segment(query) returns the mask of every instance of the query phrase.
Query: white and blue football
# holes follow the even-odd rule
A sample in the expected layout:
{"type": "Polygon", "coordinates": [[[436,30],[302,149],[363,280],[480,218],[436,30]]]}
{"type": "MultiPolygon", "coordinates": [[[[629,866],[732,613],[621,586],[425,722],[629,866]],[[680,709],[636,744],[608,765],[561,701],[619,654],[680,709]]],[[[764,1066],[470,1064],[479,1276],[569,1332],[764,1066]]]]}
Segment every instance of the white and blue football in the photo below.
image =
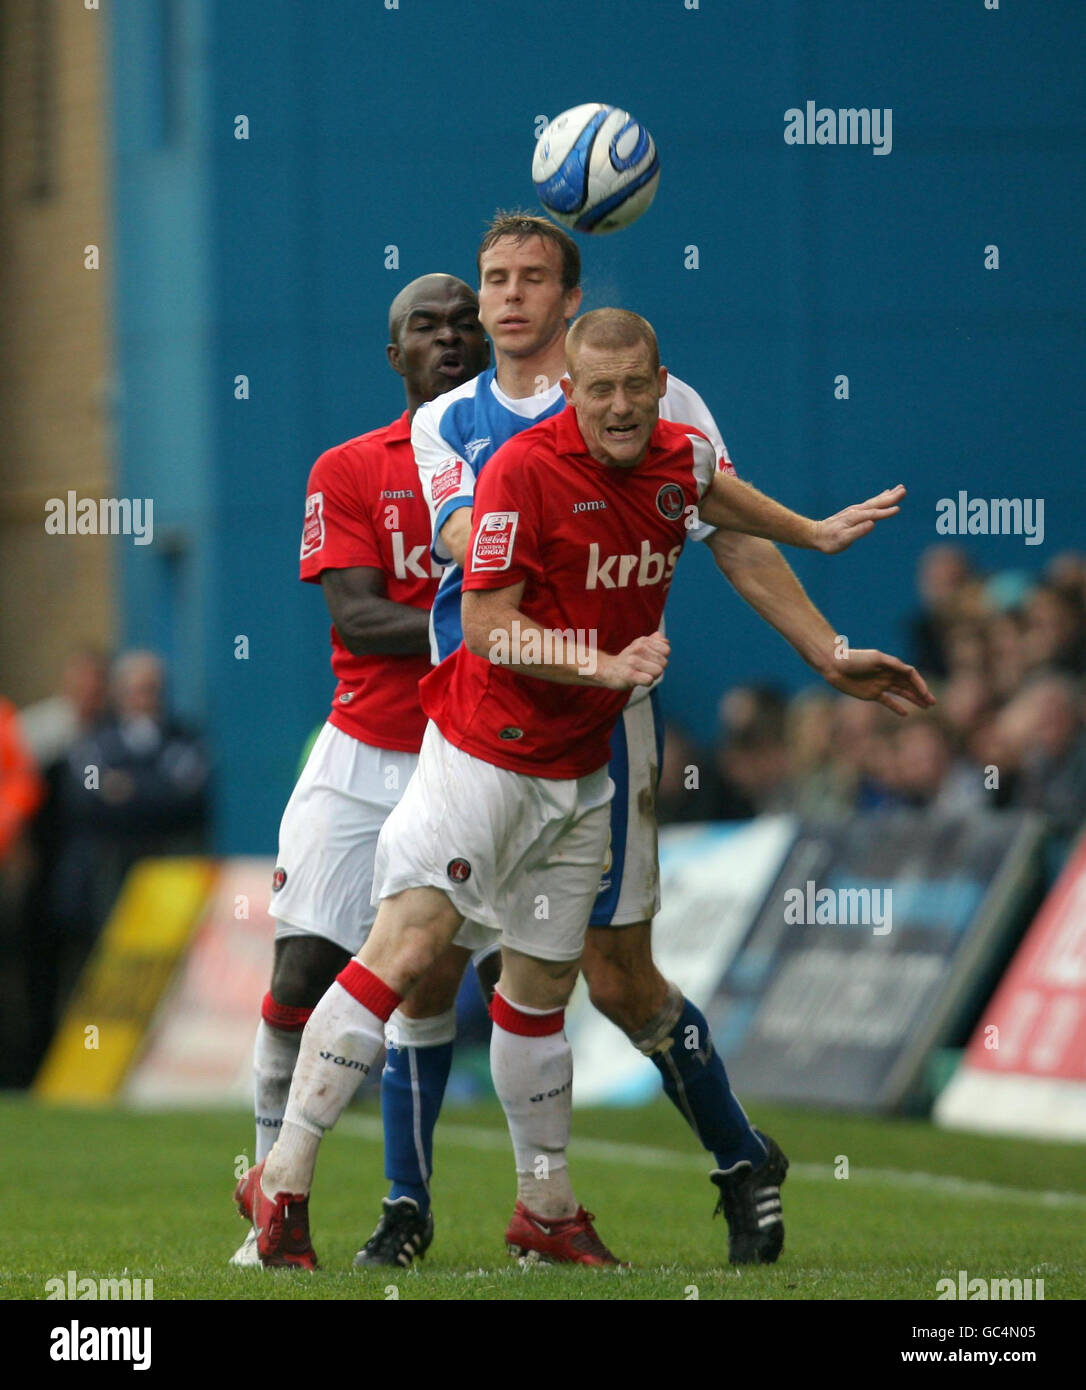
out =
{"type": "Polygon", "coordinates": [[[655,143],[649,132],[625,110],[598,103],[587,103],[566,110],[549,123],[536,142],[531,174],[541,203],[554,220],[581,233],[606,234],[630,225],[646,211],[656,194],[660,169],[655,143]]]}

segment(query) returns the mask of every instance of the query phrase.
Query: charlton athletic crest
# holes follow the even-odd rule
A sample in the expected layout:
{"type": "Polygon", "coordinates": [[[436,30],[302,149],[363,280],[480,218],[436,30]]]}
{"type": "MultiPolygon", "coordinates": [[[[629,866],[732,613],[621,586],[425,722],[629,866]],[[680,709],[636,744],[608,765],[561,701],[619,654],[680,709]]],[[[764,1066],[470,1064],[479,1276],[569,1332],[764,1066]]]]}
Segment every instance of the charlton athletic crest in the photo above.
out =
{"type": "Polygon", "coordinates": [[[656,500],[657,508],[664,517],[669,520],[676,520],[682,515],[684,506],[684,496],[681,488],[675,482],[662,485],[658,492],[656,500]]]}
{"type": "Polygon", "coordinates": [[[455,883],[464,883],[471,877],[471,866],[465,858],[455,858],[449,861],[446,871],[448,878],[455,883]]]}
{"type": "Polygon", "coordinates": [[[276,867],[273,873],[272,880],[272,892],[278,892],[283,888],[287,879],[287,871],[281,867],[276,867]]]}

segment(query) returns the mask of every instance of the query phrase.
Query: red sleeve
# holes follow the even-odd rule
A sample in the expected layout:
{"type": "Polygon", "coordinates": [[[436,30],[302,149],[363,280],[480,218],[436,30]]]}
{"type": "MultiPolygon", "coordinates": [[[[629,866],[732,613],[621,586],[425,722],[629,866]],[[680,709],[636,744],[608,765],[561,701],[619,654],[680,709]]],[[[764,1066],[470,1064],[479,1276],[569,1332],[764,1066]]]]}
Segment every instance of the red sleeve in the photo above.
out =
{"type": "Polygon", "coordinates": [[[15,707],[6,701],[0,700],[0,861],[5,856],[26,822],[34,814],[42,799],[43,789],[32,758],[21,738],[15,707]]]}
{"type": "Polygon", "coordinates": [[[540,514],[538,494],[522,456],[510,454],[507,458],[491,460],[478,479],[474,496],[473,526],[462,584],[462,590],[505,588],[540,576],[540,514]]]}
{"type": "Polygon", "coordinates": [[[367,567],[380,569],[384,566],[365,492],[367,477],[366,460],[356,453],[349,453],[341,447],[329,450],[316,461],[309,475],[300,558],[300,577],[307,581],[316,582],[323,570],[367,567]]]}

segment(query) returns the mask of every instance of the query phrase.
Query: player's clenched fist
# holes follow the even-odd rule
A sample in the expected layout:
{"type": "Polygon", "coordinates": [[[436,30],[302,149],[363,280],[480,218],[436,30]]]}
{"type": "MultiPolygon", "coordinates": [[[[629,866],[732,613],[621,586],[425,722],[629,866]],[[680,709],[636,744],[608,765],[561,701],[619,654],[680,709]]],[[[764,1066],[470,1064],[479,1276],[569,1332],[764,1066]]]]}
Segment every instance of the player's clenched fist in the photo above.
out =
{"type": "Polygon", "coordinates": [[[856,540],[870,533],[878,522],[897,514],[906,492],[905,486],[900,484],[862,503],[853,505],[818,523],[816,548],[826,554],[836,554],[846,549],[856,540]]]}
{"type": "Polygon", "coordinates": [[[666,667],[670,651],[670,645],[666,637],[657,631],[647,636],[637,638],[618,654],[613,656],[600,654],[597,673],[599,683],[610,689],[627,690],[639,686],[651,686],[662,676],[666,667]]]}

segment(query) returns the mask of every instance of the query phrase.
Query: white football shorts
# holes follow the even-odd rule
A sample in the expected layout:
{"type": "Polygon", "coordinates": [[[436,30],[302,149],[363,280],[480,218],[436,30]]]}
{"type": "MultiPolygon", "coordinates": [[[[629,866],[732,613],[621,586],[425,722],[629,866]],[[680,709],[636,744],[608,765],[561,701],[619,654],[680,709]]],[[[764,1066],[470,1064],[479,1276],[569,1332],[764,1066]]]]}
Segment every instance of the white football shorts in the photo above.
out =
{"type": "Polygon", "coordinates": [[[577,960],[582,953],[585,929],[598,892],[609,832],[609,804],[613,788],[606,767],[580,779],[549,779],[522,774],[484,762],[450,744],[431,721],[427,726],[416,772],[379,836],[374,873],[374,900],[414,887],[430,886],[443,890],[466,920],[500,934],[501,943],[530,956],[556,961],[577,960]]]}
{"type": "Polygon", "coordinates": [[[285,809],[280,828],[278,857],[269,912],[277,920],[276,939],[316,933],[355,954],[368,934],[376,915],[371,902],[374,856],[380,829],[410,780],[418,760],[417,754],[372,747],[326,722],[314,745],[285,809]]]}

